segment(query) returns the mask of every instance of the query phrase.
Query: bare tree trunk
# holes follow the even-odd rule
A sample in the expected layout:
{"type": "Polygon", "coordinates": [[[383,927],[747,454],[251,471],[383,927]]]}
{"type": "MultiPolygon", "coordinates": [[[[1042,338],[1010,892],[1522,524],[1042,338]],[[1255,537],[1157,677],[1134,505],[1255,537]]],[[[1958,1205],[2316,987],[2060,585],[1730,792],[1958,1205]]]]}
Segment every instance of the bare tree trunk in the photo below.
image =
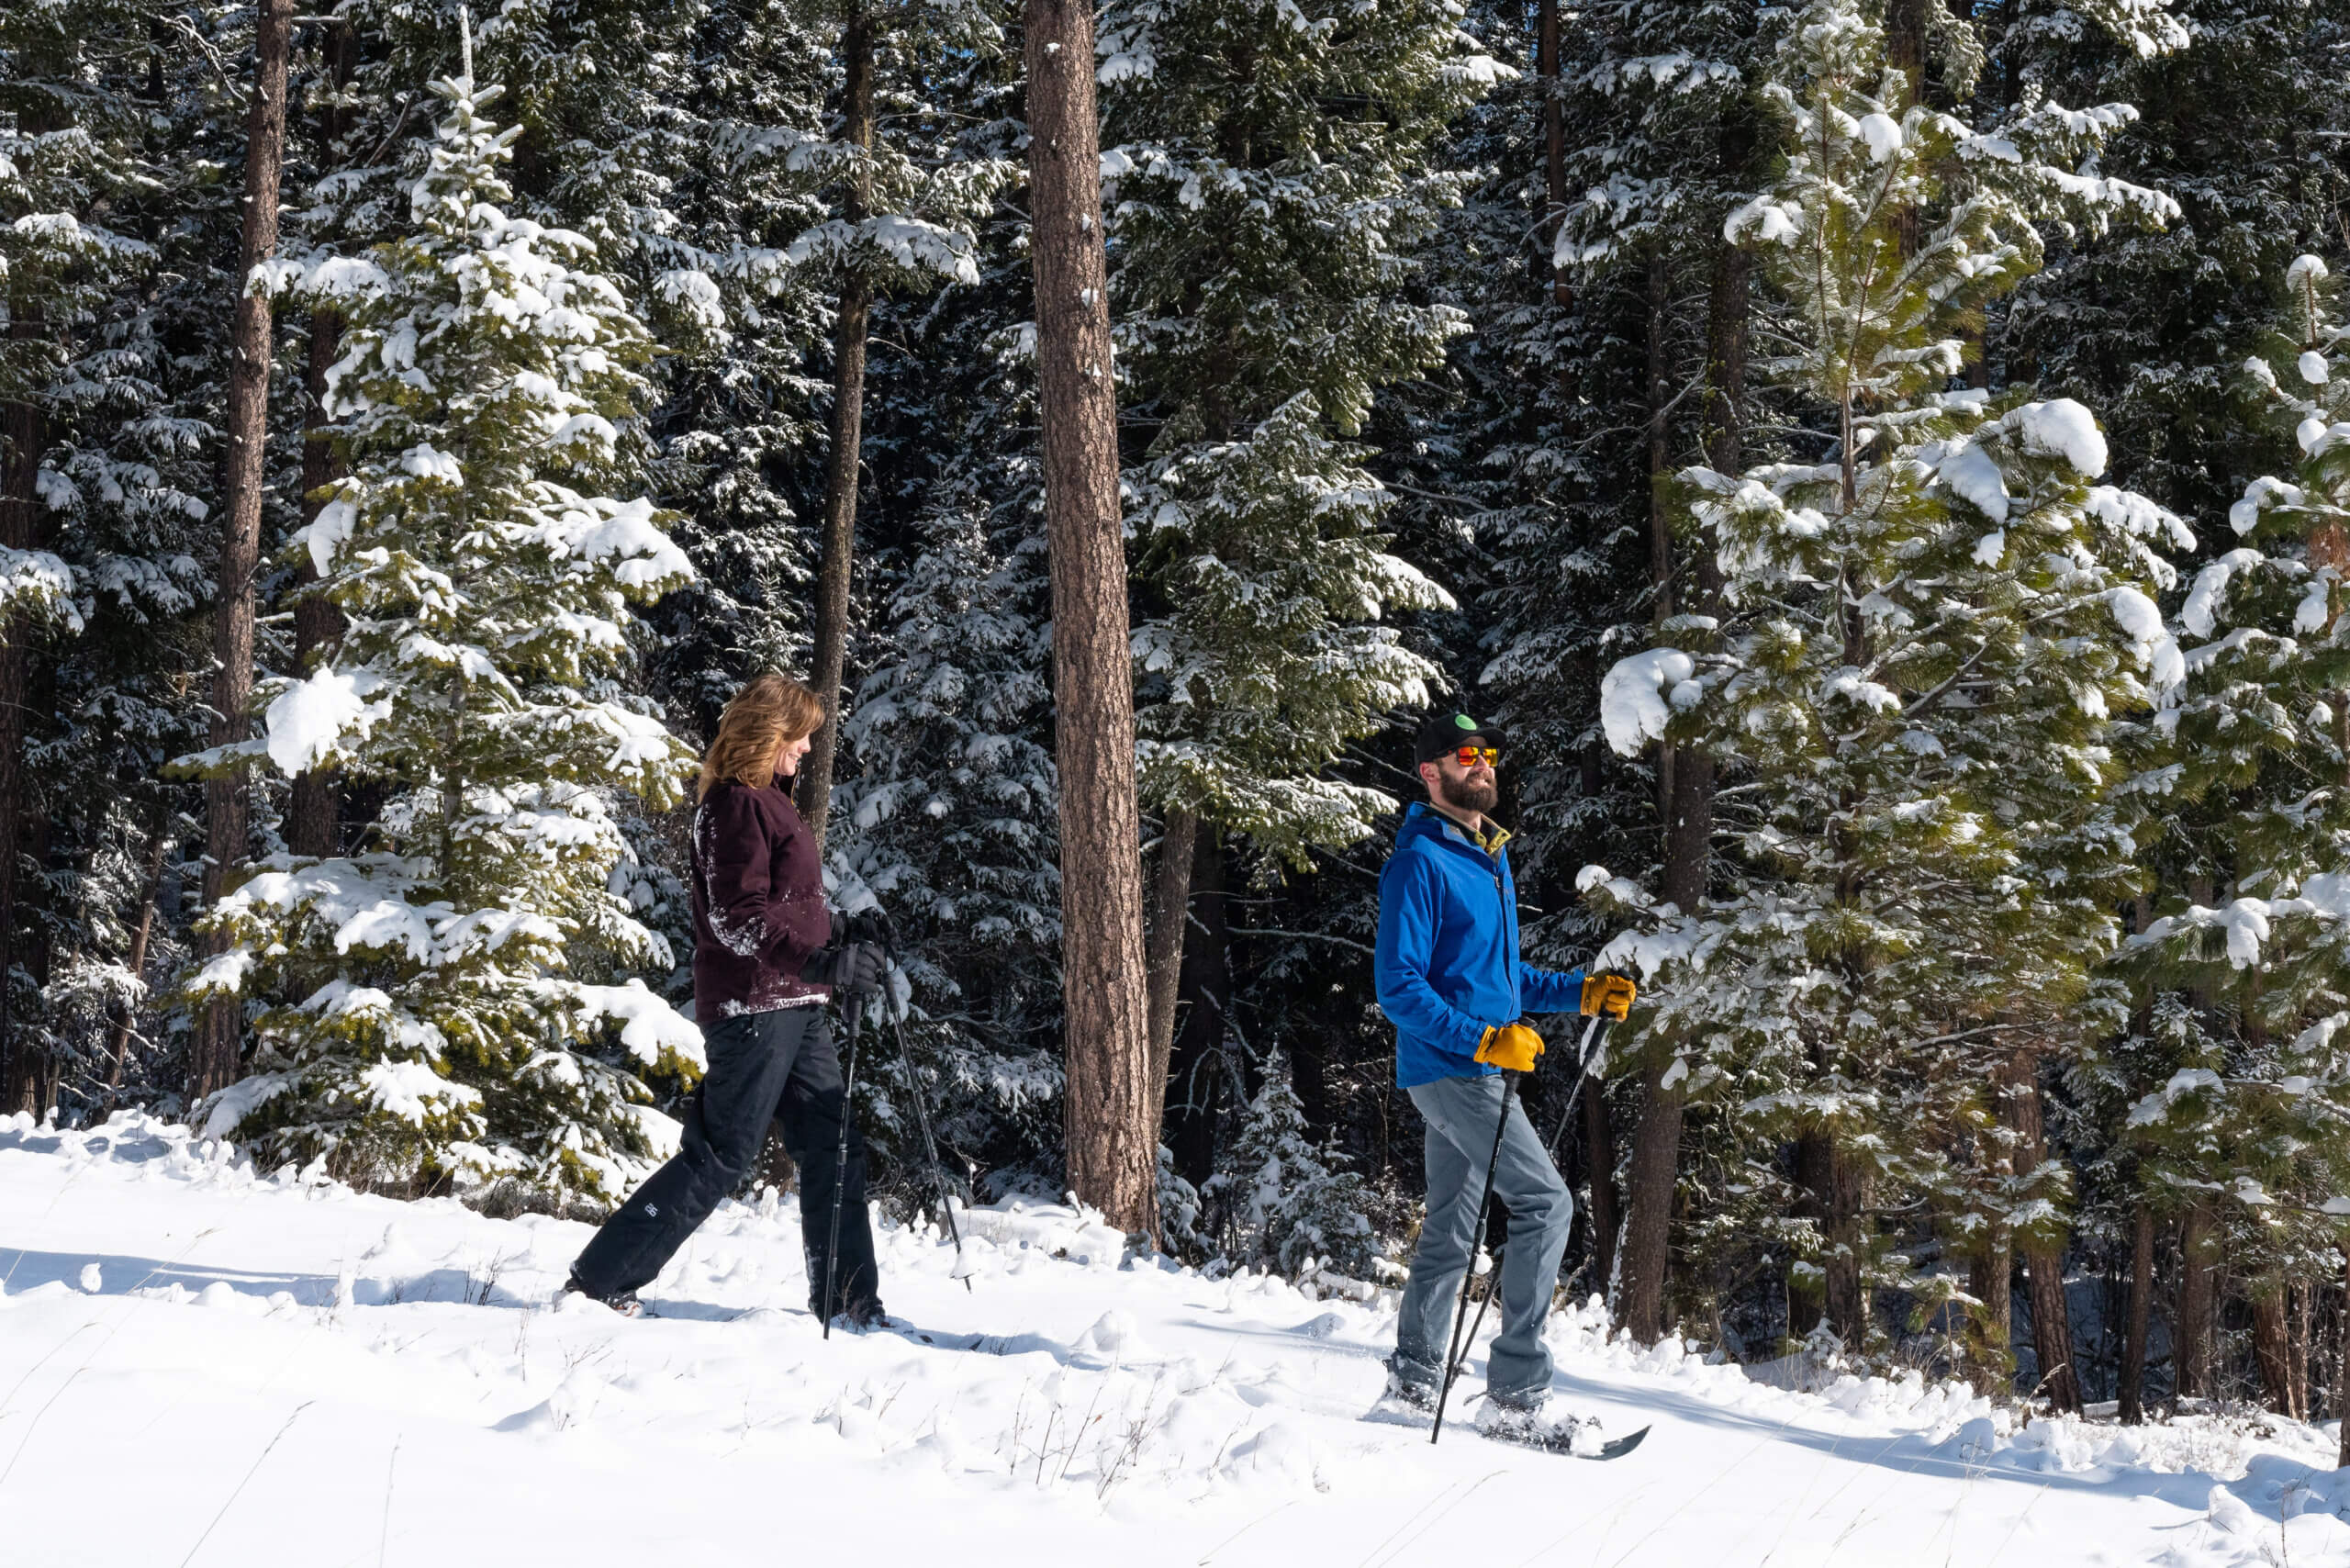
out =
{"type": "Polygon", "coordinates": [[[2174,1350],[2176,1393],[2179,1395],[2209,1398],[2213,1393],[2211,1361],[2217,1303],[2216,1225],[2209,1203],[2199,1197],[2191,1202],[2183,1219],[2181,1243],[2182,1262],[2177,1340],[2174,1350]]]}
{"type": "Polygon", "coordinates": [[[1150,1125],[1155,1133],[1162,1129],[1178,997],[1189,925],[1189,903],[1195,859],[1203,851],[1203,838],[1215,832],[1189,811],[1171,807],[1165,814],[1160,846],[1151,883],[1146,941],[1147,984],[1147,1025],[1151,1054],[1150,1125]]]}
{"type": "Polygon", "coordinates": [[[1589,1225],[1592,1242],[1594,1276],[1603,1293],[1615,1278],[1615,1249],[1620,1217],[1615,1182],[1617,1158],[1615,1134],[1602,1083],[1595,1076],[1585,1081],[1581,1093],[1589,1173],[1589,1225]]]}
{"type": "Polygon", "coordinates": [[[1995,1225],[1994,1233],[1970,1260],[1968,1292],[1983,1304],[1975,1316],[1975,1331],[1977,1341],[1977,1372],[1974,1382],[1979,1392],[2000,1396],[2012,1391],[2014,1366],[2012,1348],[2013,1259],[2011,1236],[2005,1225],[1995,1225]]]}
{"type": "MultiPolygon", "coordinates": [[[[1563,107],[1561,94],[1561,38],[1557,0],[1539,0],[1538,14],[1537,69],[1543,96],[1547,217],[1537,231],[1548,255],[1553,255],[1567,201],[1563,107]]],[[[1572,287],[1553,263],[1550,270],[1553,301],[1561,310],[1572,308],[1572,287]]]]}
{"type": "Polygon", "coordinates": [[[1209,831],[1195,834],[1195,855],[1190,877],[1190,920],[1197,926],[1182,950],[1178,991],[1181,1023],[1170,1056],[1167,1114],[1161,1137],[1173,1153],[1176,1171],[1196,1186],[1214,1174],[1222,1053],[1231,993],[1222,834],[1209,831]]]}
{"type": "Polygon", "coordinates": [[[2295,1416],[2304,1421],[2313,1418],[2310,1378],[2314,1292],[2307,1282],[2295,1280],[2288,1284],[2288,1326],[2289,1356],[2288,1372],[2295,1416]]]}
{"type": "Polygon", "coordinates": [[[2350,1242],[2340,1245],[2344,1263],[2343,1297],[2339,1320],[2340,1338],[2333,1397],[2333,1414],[2339,1427],[2338,1467],[2350,1469],[2350,1242]]]}
{"type": "MultiPolygon", "coordinates": [[[[218,747],[244,741],[252,682],[255,590],[262,517],[272,338],[271,302],[248,286],[254,268],[276,251],[292,0],[259,0],[257,7],[257,68],[249,123],[236,301],[227,397],[227,449],[222,485],[224,528],[216,595],[212,745],[218,747]]],[[[204,892],[207,909],[217,904],[247,849],[249,788],[241,769],[207,781],[207,855],[204,892]]],[[[239,1076],[241,1004],[232,998],[206,1008],[191,1045],[190,1100],[222,1091],[239,1076]]],[[[207,936],[207,952],[225,951],[226,935],[207,936]]]]}
{"type": "Polygon", "coordinates": [[[2265,1283],[2257,1287],[2251,1299],[2254,1350],[2268,1406],[2279,1414],[2298,1418],[2302,1413],[2296,1404],[2291,1375],[2287,1291],[2283,1283],[2265,1283]]]}
{"type": "MultiPolygon", "coordinates": [[[[828,423],[830,442],[814,626],[812,687],[823,700],[827,714],[798,771],[798,806],[821,852],[824,842],[839,738],[861,454],[862,403],[872,297],[870,281],[854,270],[845,279],[836,303],[834,398],[828,423]]],[[[845,217],[853,225],[870,216],[870,155],[875,137],[874,20],[860,10],[848,19],[842,44],[845,73],[845,139],[862,151],[845,204],[845,217]]]]}
{"type": "Polygon", "coordinates": [[[1131,657],[1100,177],[1091,9],[1072,0],[1025,0],[1024,16],[1032,230],[1045,493],[1053,593],[1057,759],[1059,771],[1068,1079],[1065,1098],[1069,1180],[1077,1194],[1131,1232],[1146,1229],[1155,1213],[1155,1129],[1148,1126],[1151,1068],[1145,987],[1131,657]]]}
{"type": "Polygon", "coordinates": [[[2119,1372],[2118,1417],[2125,1424],[2140,1424],[2146,1420],[2142,1386],[2147,1353],[2154,1278],[2154,1226],[2152,1206],[2142,1194],[2133,1204],[2132,1277],[2124,1349],[2119,1372]]]}
{"type": "MultiPolygon", "coordinates": [[[[2040,1383],[2055,1412],[2077,1413],[2083,1404],[2070,1335],[2069,1312],[2064,1288],[2062,1240],[2040,1239],[2028,1231],[2019,1238],[2025,1267],[2040,1383]]],[[[2015,1137],[2015,1161],[2019,1171],[2031,1172],[2046,1160],[2043,1107],[2034,1057],[2028,1051],[2019,1052],[2007,1069],[2004,1102],[2008,1123],[2015,1137]]]]}
{"type": "MultiPolygon", "coordinates": [[[[155,811],[143,863],[143,894],[125,966],[134,978],[142,979],[162,888],[169,817],[168,808],[160,807],[155,811]]],[[[136,1009],[126,1004],[116,1021],[110,1049],[109,1089],[120,1087],[136,1018],[136,1009]]]]}
{"type": "MultiPolygon", "coordinates": [[[[321,306],[311,313],[304,377],[306,402],[301,511],[305,524],[314,521],[324,504],[320,491],[343,475],[326,407],[328,373],[339,356],[342,322],[339,311],[321,306]]],[[[298,774],[292,787],[285,827],[287,846],[295,855],[324,859],[339,850],[339,797],[330,768],[318,767],[298,774]]],[[[330,599],[307,591],[295,603],[296,667],[306,674],[330,655],[342,632],[342,614],[330,599]]],[[[349,83],[354,64],[355,42],[352,24],[340,19],[325,30],[325,64],[338,95],[349,83]]],[[[339,96],[327,109],[320,129],[321,142],[331,151],[343,128],[339,96]]],[[[314,565],[305,560],[298,575],[304,589],[313,588],[319,579],[314,565]]]]}
{"type": "MultiPolygon", "coordinates": [[[[24,824],[29,802],[23,766],[30,644],[35,625],[27,614],[12,616],[0,641],[0,1115],[31,1109],[37,1095],[37,1065],[30,1052],[20,1047],[13,1006],[18,912],[18,871],[24,824]]],[[[0,543],[17,550],[33,546],[39,517],[37,478],[47,435],[45,414],[36,404],[12,402],[0,409],[0,543]]],[[[28,339],[37,334],[37,324],[21,319],[12,325],[12,335],[28,339]]]]}

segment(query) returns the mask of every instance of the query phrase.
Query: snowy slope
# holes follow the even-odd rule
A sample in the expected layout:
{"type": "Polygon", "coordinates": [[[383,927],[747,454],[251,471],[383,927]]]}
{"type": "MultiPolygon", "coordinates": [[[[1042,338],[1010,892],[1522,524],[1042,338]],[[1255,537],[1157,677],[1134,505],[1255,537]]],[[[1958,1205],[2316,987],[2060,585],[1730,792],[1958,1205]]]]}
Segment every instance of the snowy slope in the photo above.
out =
{"type": "Polygon", "coordinates": [[[822,1339],[809,1313],[791,1202],[724,1207],[647,1294],[662,1316],[628,1322],[585,1303],[549,1304],[588,1227],[539,1217],[495,1222],[447,1202],[404,1204],[255,1173],[229,1151],[140,1117],[85,1133],[37,1129],[20,1116],[0,1133],[0,1563],[599,1564],[643,1562],[1253,1564],[2350,1564],[2350,1485],[2330,1470],[2331,1439],[2307,1428],[2256,1441],[2209,1425],[2136,1431],[2054,1421],[2017,1432],[1963,1392],[1870,1381],[1808,1396],[1773,1390],[1680,1351],[1608,1345],[1589,1318],[1559,1319],[1560,1385],[1620,1433],[1654,1421],[1646,1447],[1612,1465],[1551,1458],[1490,1443],[1464,1424],[1432,1450],[1421,1433],[1359,1419],[1377,1394],[1393,1312],[1262,1281],[1118,1264],[1118,1238],[1076,1213],[1033,1207],[972,1214],[973,1290],[952,1279],[953,1253],[929,1230],[883,1230],[884,1295],[896,1314],[975,1348],[930,1348],[895,1335],[822,1339]]]}

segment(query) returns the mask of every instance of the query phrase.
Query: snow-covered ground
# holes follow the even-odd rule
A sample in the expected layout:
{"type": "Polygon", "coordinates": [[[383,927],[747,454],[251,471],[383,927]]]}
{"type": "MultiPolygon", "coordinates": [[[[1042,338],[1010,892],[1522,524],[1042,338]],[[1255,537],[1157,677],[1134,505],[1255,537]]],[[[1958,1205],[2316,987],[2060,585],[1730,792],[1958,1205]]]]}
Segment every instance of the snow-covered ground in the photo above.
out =
{"type": "Polygon", "coordinates": [[[1423,1432],[1360,1420],[1379,1390],[1393,1308],[1147,1264],[1121,1267],[1117,1236],[1065,1209],[1009,1207],[970,1215],[971,1290],[937,1234],[890,1226],[880,1237],[885,1296],[895,1314],[954,1340],[934,1348],[894,1334],[822,1338],[809,1313],[792,1202],[725,1206],[646,1295],[661,1316],[632,1321],[554,1294],[588,1227],[540,1217],[492,1221],[448,1202],[404,1204],[254,1172],[224,1148],[129,1116],[84,1133],[0,1121],[0,1558],[7,1564],[434,1564],[1113,1562],[1119,1568],[1416,1564],[1966,1565],[2350,1563],[2350,1481],[2331,1471],[2332,1437],[2298,1427],[2258,1439],[2214,1424],[2133,1430],[2057,1420],[2020,1430],[1961,1391],[1872,1381],[1793,1394],[1681,1351],[1609,1344],[1590,1316],[1558,1317],[1559,1388],[1621,1433],[1653,1421],[1646,1446],[1613,1464],[1555,1458],[1489,1442],[1464,1422],[1432,1449],[1423,1432]]]}

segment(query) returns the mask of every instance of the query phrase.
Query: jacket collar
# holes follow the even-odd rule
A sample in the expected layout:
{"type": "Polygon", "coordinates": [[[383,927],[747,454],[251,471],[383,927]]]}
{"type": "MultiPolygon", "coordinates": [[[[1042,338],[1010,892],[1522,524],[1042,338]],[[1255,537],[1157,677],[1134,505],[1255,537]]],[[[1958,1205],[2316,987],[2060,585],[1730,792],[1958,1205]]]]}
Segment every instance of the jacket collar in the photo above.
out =
{"type": "Polygon", "coordinates": [[[1472,833],[1453,819],[1421,801],[1415,801],[1408,806],[1403,828],[1399,832],[1399,840],[1415,835],[1439,836],[1468,848],[1478,850],[1490,857],[1498,857],[1512,834],[1489,818],[1485,819],[1485,833],[1481,836],[1472,833]]]}

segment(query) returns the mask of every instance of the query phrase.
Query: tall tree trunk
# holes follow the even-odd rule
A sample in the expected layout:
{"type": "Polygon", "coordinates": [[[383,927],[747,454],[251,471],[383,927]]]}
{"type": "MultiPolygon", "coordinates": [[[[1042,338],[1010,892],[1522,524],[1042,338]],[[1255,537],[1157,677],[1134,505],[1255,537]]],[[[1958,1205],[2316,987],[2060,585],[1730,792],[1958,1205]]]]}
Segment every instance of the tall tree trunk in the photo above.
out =
{"type": "Polygon", "coordinates": [[[2291,1377],[2288,1294],[2282,1282],[2257,1285],[2251,1298],[2254,1350],[2268,1407],[2280,1414],[2298,1418],[2302,1413],[2296,1403],[2291,1377]]]}
{"type": "MultiPolygon", "coordinates": [[[[38,1061],[20,1041],[14,1009],[14,974],[18,957],[17,933],[19,918],[18,873],[24,826],[29,804],[23,761],[33,618],[21,612],[10,618],[0,644],[0,1115],[31,1110],[38,1098],[38,1061]]],[[[36,482],[47,435],[45,413],[31,402],[10,402],[0,412],[0,543],[17,550],[33,547],[39,513],[36,482]]],[[[36,322],[21,319],[12,325],[12,336],[32,338],[39,330],[36,322]]]]}
{"type": "Polygon", "coordinates": [[[1075,0],[1026,0],[1024,12],[1036,335],[1045,495],[1052,584],[1057,760],[1059,773],[1067,1050],[1066,1123],[1069,1181],[1078,1196],[1131,1232],[1146,1228],[1155,1213],[1155,1130],[1148,1124],[1151,1070],[1145,986],[1132,678],[1104,240],[1102,219],[1091,9],[1075,0]]]}
{"type": "Polygon", "coordinates": [[[1975,1383],[1980,1393],[2002,1396],[2012,1391],[2014,1365],[2012,1348],[2013,1257],[2011,1234],[2003,1224],[1994,1224],[1993,1233],[1969,1260],[1968,1292],[1984,1305],[1975,1314],[1974,1329],[1977,1343],[1977,1369],[1975,1383]]]}
{"type": "Polygon", "coordinates": [[[1601,1293],[1610,1293],[1615,1280],[1616,1245],[1620,1218],[1615,1179],[1617,1158],[1615,1133],[1602,1082],[1596,1076],[1586,1079],[1581,1094],[1589,1174],[1589,1212],[1587,1217],[1592,1243],[1594,1280],[1601,1293]]]}
{"type": "Polygon", "coordinates": [[[2339,1428],[2338,1467],[2350,1469],[2350,1242],[2339,1246],[2344,1260],[2343,1295],[2338,1321],[2339,1341],[2333,1396],[2333,1414],[2339,1428]]]}
{"type": "Polygon", "coordinates": [[[1189,904],[1195,860],[1206,851],[1207,841],[1221,835],[1190,811],[1171,807],[1165,814],[1160,846],[1151,882],[1146,941],[1147,983],[1147,1010],[1151,1065],[1149,1124],[1158,1137],[1162,1131],[1179,992],[1189,927],[1189,904]]]}
{"type": "MultiPolygon", "coordinates": [[[[1652,1341],[1663,1336],[1671,1225],[1684,1107],[1683,1074],[1674,1061],[1651,1059],[1642,1069],[1640,1103],[1627,1169],[1627,1210],[1612,1304],[1617,1320],[1641,1340],[1652,1341]]],[[[1669,296],[1664,259],[1660,252],[1648,260],[1647,338],[1648,463],[1651,483],[1651,569],[1655,617],[1661,621],[1673,612],[1675,561],[1663,481],[1670,467],[1669,378],[1664,331],[1669,296]]],[[[1710,789],[1690,791],[1703,800],[1706,834],[1693,834],[1684,807],[1684,779],[1709,768],[1710,759],[1695,753],[1684,756],[1669,745],[1660,746],[1657,762],[1659,806],[1664,820],[1665,897],[1700,896],[1705,887],[1704,837],[1709,836],[1710,789]]]]}
{"type": "Polygon", "coordinates": [[[2154,1281],[2154,1225],[2152,1206],[2143,1194],[2133,1202],[2131,1286],[2124,1346],[2118,1381],[2118,1416],[2124,1424],[2142,1424],[2146,1419],[2143,1392],[2143,1374],[2147,1353],[2154,1281]]]}
{"type": "MultiPolygon", "coordinates": [[[[867,276],[854,270],[845,278],[836,303],[834,398],[828,422],[830,442],[815,614],[812,685],[824,702],[827,716],[799,768],[798,804],[821,853],[825,838],[839,738],[861,453],[862,400],[873,292],[867,276]]],[[[875,137],[875,20],[861,10],[851,15],[842,38],[845,74],[845,138],[861,151],[845,203],[845,215],[852,226],[870,216],[872,148],[875,137]]]]}
{"type": "Polygon", "coordinates": [[[1179,1173],[1197,1186],[1214,1173],[1227,1010],[1231,1000],[1229,939],[1222,835],[1212,830],[1196,834],[1196,853],[1190,878],[1192,920],[1198,927],[1183,947],[1178,995],[1182,1020],[1172,1055],[1169,1093],[1173,1103],[1164,1134],[1179,1173]]]}
{"type": "MultiPolygon", "coordinates": [[[[2041,1386],[2057,1413],[2078,1413],[2083,1403],[2075,1362],[2063,1271],[2063,1242],[2027,1231],[2018,1238],[2025,1267],[2041,1386]]],[[[2046,1159],[2043,1105],[2038,1078],[2036,1058],[2029,1050],[2020,1051],[2006,1069],[2004,1103],[2009,1126],[2014,1136],[2016,1168],[2024,1173],[2037,1170],[2046,1159]]]]}
{"type": "Polygon", "coordinates": [[[2313,1294],[2308,1282],[2297,1280],[2288,1285],[2288,1376],[2295,1417],[2305,1421],[2313,1417],[2310,1383],[2311,1343],[2313,1327],[2313,1294]]]}
{"type": "MultiPolygon", "coordinates": [[[[143,892],[125,966],[134,979],[143,979],[153,924],[161,896],[170,816],[168,807],[159,806],[153,815],[142,867],[143,892]]],[[[110,1045],[109,1089],[120,1087],[136,1019],[136,1008],[127,1004],[118,1011],[110,1045]]]]}
{"type": "MultiPolygon", "coordinates": [[[[1568,198],[1565,164],[1565,135],[1561,75],[1561,41],[1558,0],[1539,0],[1538,16],[1537,67],[1543,101],[1547,217],[1537,231],[1548,259],[1553,256],[1568,198]]],[[[1572,308],[1572,287],[1553,262],[1550,269],[1554,304],[1562,309],[1572,308]]]]}
{"type": "Polygon", "coordinates": [[[2174,1352],[2176,1393],[2181,1396],[2210,1398],[2214,1393],[2211,1362],[2217,1311],[2217,1228],[2213,1212],[2207,1201],[2199,1197],[2191,1201],[2182,1222],[2181,1249],[2182,1260],[2177,1333],[2174,1352]]]}
{"type": "MultiPolygon", "coordinates": [[[[326,407],[328,373],[339,356],[342,322],[340,312],[323,305],[311,312],[304,381],[306,398],[301,513],[305,525],[314,521],[325,503],[319,492],[343,475],[326,407]]],[[[339,851],[339,800],[331,769],[318,767],[297,775],[291,790],[285,831],[288,848],[297,855],[323,859],[339,851]]],[[[330,599],[308,591],[296,602],[296,668],[306,673],[330,655],[342,632],[342,614],[330,599]]],[[[355,39],[352,23],[341,19],[328,26],[324,37],[325,66],[336,94],[325,110],[319,130],[321,143],[330,158],[344,127],[340,95],[348,84],[354,66],[355,39]]],[[[298,578],[306,590],[319,581],[313,563],[303,561],[298,578]]]]}
{"type": "MultiPolygon", "coordinates": [[[[263,505],[272,333],[271,302],[249,286],[253,269],[276,251],[292,0],[258,0],[256,24],[257,70],[250,114],[226,419],[228,444],[222,476],[224,530],[216,593],[212,744],[215,748],[244,741],[252,681],[255,591],[263,505]]],[[[246,853],[248,829],[248,784],[241,768],[207,781],[207,851],[204,894],[207,909],[217,904],[246,853]]],[[[241,1004],[232,997],[206,1008],[191,1045],[190,1099],[219,1092],[239,1077],[241,1004]]],[[[226,935],[216,932],[207,938],[207,951],[217,954],[227,947],[226,935]]]]}

